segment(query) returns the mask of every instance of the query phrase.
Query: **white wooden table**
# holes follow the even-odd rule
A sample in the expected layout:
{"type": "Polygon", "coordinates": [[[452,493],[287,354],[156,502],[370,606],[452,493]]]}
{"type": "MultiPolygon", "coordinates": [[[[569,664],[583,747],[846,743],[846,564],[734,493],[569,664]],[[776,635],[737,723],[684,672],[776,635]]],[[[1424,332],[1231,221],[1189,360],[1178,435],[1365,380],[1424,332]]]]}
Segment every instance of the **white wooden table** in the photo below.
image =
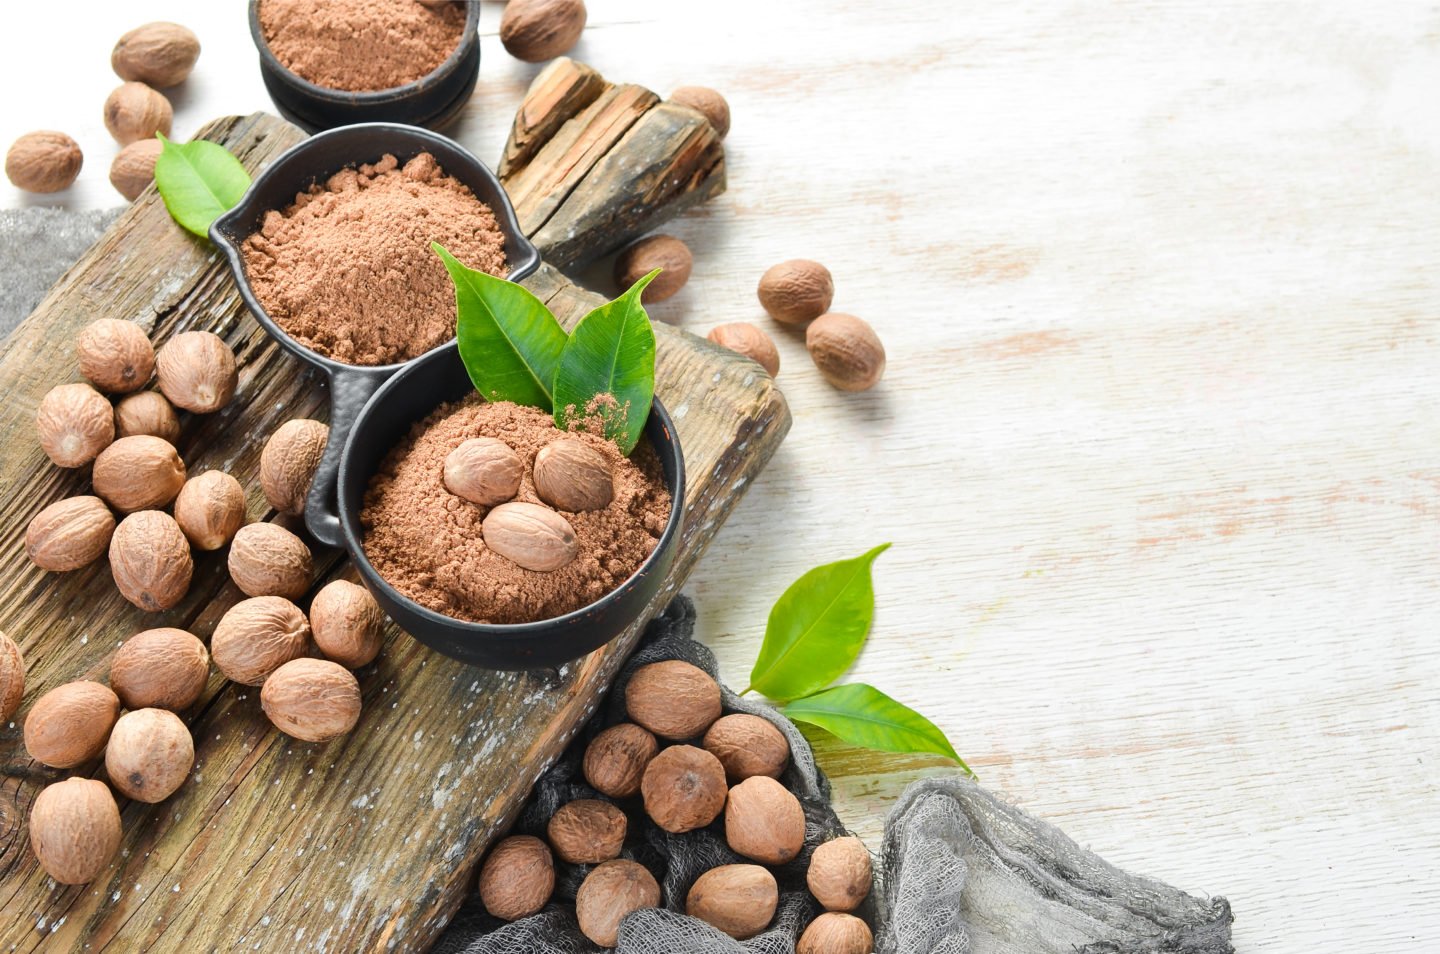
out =
{"type": "MultiPolygon", "coordinates": [[[[701,333],[722,321],[763,319],[753,289],[766,266],[795,255],[824,260],[837,276],[836,308],[867,317],[887,341],[891,370],[875,392],[844,396],[820,382],[797,336],[777,331],[795,427],[786,445],[712,548],[690,586],[729,682],[744,685],[770,603],[804,568],[893,540],[877,567],[879,610],[872,645],[853,672],[933,717],[987,783],[1121,865],[1233,901],[1239,950],[1414,952],[1440,940],[1440,412],[1440,9],[1421,3],[1132,2],[1083,4],[754,0],[716,4],[592,0],[591,23],[575,54],[608,74],[666,91],[685,82],[717,86],[731,101],[730,192],[673,227],[697,255],[690,287],[655,313],[701,333]]],[[[8,6],[0,145],[33,127],[70,130],[88,154],[80,184],[58,200],[77,208],[114,204],[105,173],[114,150],[99,121],[114,38],[150,18],[187,22],[205,45],[197,73],[176,96],[178,137],[215,115],[268,108],[239,0],[8,6]]],[[[843,818],[877,847],[883,813],[908,781],[942,766],[821,745],[843,818]]],[[[492,161],[534,68],[508,58],[495,36],[501,5],[485,4],[481,88],[455,135],[492,161]]],[[[33,201],[3,184],[6,207],[33,201]]]]}

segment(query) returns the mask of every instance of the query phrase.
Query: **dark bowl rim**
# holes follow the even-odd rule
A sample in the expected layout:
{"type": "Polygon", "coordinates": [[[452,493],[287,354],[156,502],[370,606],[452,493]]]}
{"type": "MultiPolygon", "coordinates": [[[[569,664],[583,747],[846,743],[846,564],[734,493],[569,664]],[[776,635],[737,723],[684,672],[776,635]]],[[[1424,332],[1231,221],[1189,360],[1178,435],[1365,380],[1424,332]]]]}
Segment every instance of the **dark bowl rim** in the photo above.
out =
{"type": "Polygon", "coordinates": [[[479,3],[466,2],[466,18],[460,41],[448,57],[432,71],[409,83],[379,90],[347,91],[320,85],[306,79],[283,64],[269,47],[259,21],[259,5],[264,0],[249,0],[248,13],[251,37],[265,67],[275,72],[298,91],[316,100],[330,104],[360,107],[384,105],[419,95],[434,86],[439,78],[455,70],[473,48],[478,48],[479,3]]]}
{"type": "MultiPolygon", "coordinates": [[[[355,421],[341,459],[336,502],[347,550],[362,577],[386,587],[387,596],[429,624],[454,628],[460,633],[504,642],[526,640],[551,633],[556,627],[578,622],[604,605],[621,600],[668,550],[684,524],[686,477],[684,454],[674,422],[658,396],[652,400],[651,419],[647,421],[647,431],[652,419],[668,435],[675,462],[675,478],[668,490],[671,494],[671,509],[665,527],[650,554],[626,579],[597,599],[565,614],[523,623],[499,624],[476,623],[445,615],[422,605],[402,593],[380,574],[369,560],[364,548],[359,516],[346,507],[341,489],[347,485],[356,435],[361,432],[372,409],[381,405],[389,392],[401,385],[406,375],[402,373],[394,376],[377,390],[355,421]]],[[[414,360],[439,360],[439,348],[414,360]]],[[[410,634],[421,642],[426,640],[410,634]]],[[[453,341],[447,347],[456,347],[453,341]]]]}
{"type": "MultiPolygon", "coordinates": [[[[466,171],[489,181],[502,201],[488,204],[506,238],[507,280],[517,281],[533,273],[541,264],[540,252],[523,232],[504,184],[486,164],[457,141],[424,127],[388,122],[371,122],[340,126],[310,135],[282,153],[257,175],[239,202],[213,221],[208,231],[212,242],[224,253],[244,304],[265,330],[292,354],[331,373],[346,373],[388,375],[455,342],[454,336],[429,351],[405,360],[383,365],[352,364],[321,355],[294,339],[271,317],[255,295],[246,272],[241,247],[245,238],[232,240],[227,229],[257,213],[258,197],[271,181],[291,172],[290,166],[297,164],[306,154],[334,138],[364,137],[377,132],[405,136],[430,146],[438,145],[459,155],[471,167],[466,171]]],[[[301,171],[294,193],[341,169],[301,171]]],[[[340,168],[349,168],[373,159],[358,156],[340,168]]],[[[455,176],[454,166],[442,166],[447,174],[455,176]]],[[[394,150],[381,148],[381,155],[394,150]]]]}

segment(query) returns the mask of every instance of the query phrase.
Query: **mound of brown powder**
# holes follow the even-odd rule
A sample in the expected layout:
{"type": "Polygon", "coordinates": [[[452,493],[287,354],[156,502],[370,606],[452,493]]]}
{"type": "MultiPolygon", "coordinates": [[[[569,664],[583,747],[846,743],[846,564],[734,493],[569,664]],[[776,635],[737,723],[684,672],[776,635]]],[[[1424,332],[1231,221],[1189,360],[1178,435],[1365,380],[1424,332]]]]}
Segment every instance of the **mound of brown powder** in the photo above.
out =
{"type": "Polygon", "coordinates": [[[439,242],[467,266],[498,276],[505,273],[504,237],[491,210],[458,180],[443,173],[432,155],[423,152],[400,168],[394,156],[386,155],[380,162],[343,171],[303,193],[287,209],[267,213],[258,232],[248,237],[242,246],[247,278],[264,309],[289,335],[320,354],[352,365],[381,365],[414,358],[455,336],[456,307],[454,287],[431,242],[439,242]]]}
{"type": "Polygon", "coordinates": [[[539,504],[530,470],[537,451],[562,435],[546,412],[505,402],[487,403],[477,396],[442,406],[413,428],[409,436],[388,455],[368,488],[361,517],[366,555],[382,577],[406,596],[433,610],[458,619],[489,623],[529,622],[560,616],[593,602],[625,581],[652,552],[669,517],[671,504],[657,457],[646,442],[627,460],[611,442],[589,433],[571,433],[602,451],[613,465],[615,494],[610,506],[602,510],[564,515],[575,531],[580,553],[571,563],[553,572],[528,571],[488,549],[482,538],[482,519],[489,510],[451,494],[443,486],[443,464],[450,452],[468,438],[495,437],[511,445],[526,463],[526,473],[516,500],[539,504]]]}
{"type": "Polygon", "coordinates": [[[316,85],[352,92],[377,91],[413,83],[437,69],[459,45],[467,13],[462,2],[428,4],[413,0],[262,0],[258,11],[262,34],[275,57],[288,69],[316,85]]]}

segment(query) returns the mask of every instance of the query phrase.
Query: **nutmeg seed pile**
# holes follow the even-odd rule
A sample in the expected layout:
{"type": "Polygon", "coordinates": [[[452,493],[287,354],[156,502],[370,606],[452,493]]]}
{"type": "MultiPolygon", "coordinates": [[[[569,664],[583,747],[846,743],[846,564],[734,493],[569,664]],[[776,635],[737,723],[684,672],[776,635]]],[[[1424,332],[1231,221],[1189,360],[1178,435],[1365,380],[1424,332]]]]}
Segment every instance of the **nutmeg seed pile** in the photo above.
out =
{"type": "MultiPolygon", "coordinates": [[[[784,865],[802,855],[807,822],[800,801],[779,781],[791,759],[786,737],[766,719],[745,713],[723,714],[720,687],[704,670],[678,659],[645,665],[634,672],[623,693],[628,721],[609,726],[590,741],[583,756],[583,776],[598,797],[576,799],[557,808],[546,827],[545,840],[529,835],[512,835],[496,843],[479,871],[479,895],[489,913],[508,922],[539,913],[550,900],[556,886],[556,862],[587,867],[574,901],[580,931],[600,947],[616,947],[620,922],[632,911],[661,904],[661,888],[649,868],[625,856],[627,842],[638,846],[642,840],[630,820],[643,816],[664,831],[677,834],[715,825],[732,851],[752,863],[724,864],[704,872],[689,888],[684,901],[685,912],[742,941],[770,927],[780,898],[777,882],[769,867],[784,865]]],[[[826,841],[812,852],[806,874],[809,891],[826,911],[807,928],[796,947],[799,954],[869,954],[873,944],[869,926],[852,913],[869,894],[872,879],[869,853],[857,837],[845,836],[826,841]]]]}

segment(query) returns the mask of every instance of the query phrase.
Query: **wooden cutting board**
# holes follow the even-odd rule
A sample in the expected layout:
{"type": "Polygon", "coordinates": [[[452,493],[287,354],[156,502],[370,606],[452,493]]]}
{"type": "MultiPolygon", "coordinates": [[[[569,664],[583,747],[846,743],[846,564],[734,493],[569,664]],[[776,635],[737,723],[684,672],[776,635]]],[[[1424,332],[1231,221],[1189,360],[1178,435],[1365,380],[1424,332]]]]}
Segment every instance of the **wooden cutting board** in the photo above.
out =
{"type": "MultiPolygon", "coordinates": [[[[425,950],[474,885],[474,867],[539,775],[587,717],[638,636],[638,625],[604,649],[553,672],[501,673],[473,669],[432,653],[391,625],[381,659],[360,672],[365,711],[354,733],[327,745],[302,744],[274,731],[259,709],[257,690],[213,678],[189,717],[196,741],[196,769],[181,791],[160,806],[122,802],[122,854],[88,887],[58,886],[38,868],[28,845],[27,813],[41,787],[66,775],[29,760],[22,743],[23,714],[41,693],[70,679],[106,679],[112,652],[135,631],[162,625],[187,628],[206,640],[220,616],[241,597],[226,574],[223,553],[197,555],[194,583],[182,605],[164,614],[143,614],[119,597],[104,562],[69,574],[42,573],[27,562],[22,543],[28,519],[54,500],[88,491],[88,473],[50,465],[34,438],[33,418],[40,398],[55,383],[79,380],[72,345],[77,330],[101,315],[138,321],[158,343],[182,330],[207,329],[224,336],[240,359],[238,398],[220,414],[186,420],[179,449],[191,472],[223,468],[247,486],[249,519],[272,519],[256,479],[260,447],[280,422],[297,417],[326,418],[328,400],[321,379],[279,349],[246,313],[216,252],[174,226],[152,189],[71,269],[0,351],[0,627],[18,641],[27,660],[27,692],[20,716],[0,732],[0,951],[425,950]]],[[[756,365],[680,330],[658,325],[658,392],[676,421],[687,464],[686,522],[674,571],[646,618],[664,606],[790,426],[783,397],[756,365]]],[[[564,186],[565,201],[547,211],[522,202],[522,213],[543,251],[558,247],[566,262],[578,262],[648,225],[646,212],[602,217],[604,226],[557,229],[554,243],[544,242],[544,224],[562,213],[578,222],[606,201],[634,191],[619,168],[647,176],[679,160],[694,165],[690,189],[654,207],[673,209],[724,187],[718,145],[696,129],[692,113],[623,88],[604,108],[610,131],[597,138],[583,97],[561,96],[568,119],[531,126],[543,140],[558,135],[551,159],[574,170],[576,140],[596,175],[564,186]],[[647,158],[650,164],[614,159],[617,149],[647,158]]],[[[229,146],[253,171],[303,136],[297,128],[264,114],[218,121],[201,134],[229,146]]],[[[570,325],[600,300],[546,266],[527,282],[570,325]]],[[[315,587],[353,572],[337,552],[319,551],[315,587]]],[[[507,184],[549,147],[507,149],[507,184]]],[[[557,64],[592,88],[584,68],[557,64]]],[[[536,89],[554,92],[555,73],[546,72],[536,89]]],[[[103,778],[103,768],[91,764],[78,772],[103,778]]]]}

